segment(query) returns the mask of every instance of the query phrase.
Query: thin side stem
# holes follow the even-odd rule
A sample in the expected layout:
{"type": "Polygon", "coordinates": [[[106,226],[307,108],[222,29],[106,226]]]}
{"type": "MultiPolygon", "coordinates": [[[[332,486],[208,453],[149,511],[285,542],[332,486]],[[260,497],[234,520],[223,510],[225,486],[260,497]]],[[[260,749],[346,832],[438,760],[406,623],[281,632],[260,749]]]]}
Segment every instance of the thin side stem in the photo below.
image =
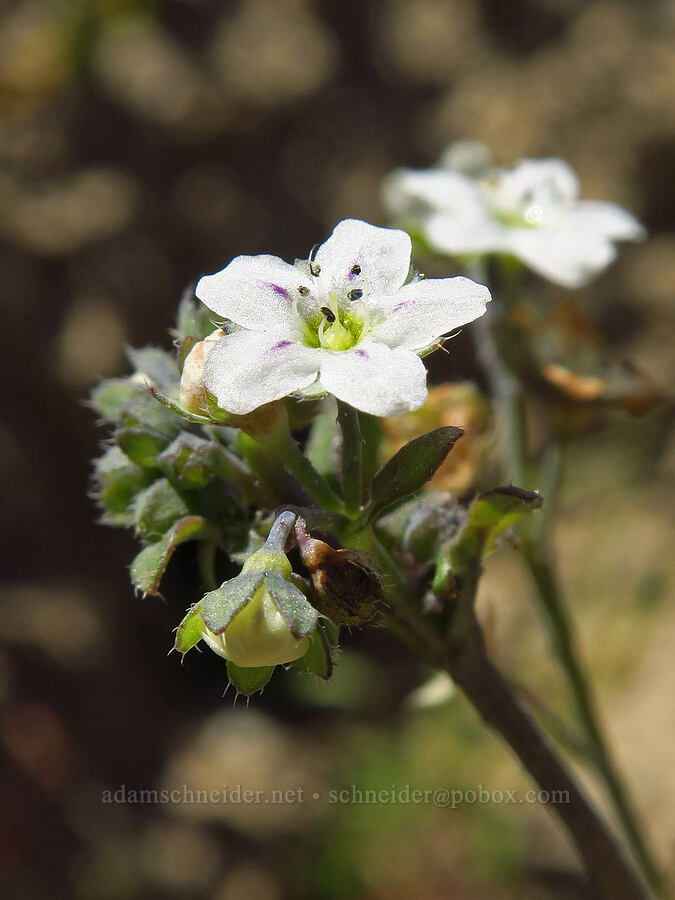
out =
{"type": "Polygon", "coordinates": [[[304,454],[290,432],[271,446],[274,452],[283,464],[297,479],[318,505],[331,512],[344,512],[344,504],[325,479],[314,467],[310,461],[304,454]]]}
{"type": "Polygon", "coordinates": [[[516,698],[508,684],[486,654],[477,624],[472,635],[451,653],[446,664],[446,669],[484,719],[506,742],[538,785],[569,832],[597,893],[606,900],[645,900],[647,895],[635,873],[622,856],[620,848],[610,831],[591,806],[587,798],[546,741],[532,719],[516,698]]]}
{"type": "Polygon", "coordinates": [[[361,509],[363,494],[363,443],[358,410],[338,399],[337,404],[338,411],[337,420],[342,436],[342,474],[343,496],[346,509],[349,514],[356,514],[361,509]]]}
{"type": "MultiPolygon", "coordinates": [[[[546,481],[544,518],[524,540],[524,555],[536,586],[538,603],[548,627],[551,645],[565,675],[574,702],[577,718],[585,733],[591,761],[602,779],[632,851],[652,889],[659,895],[663,891],[661,875],[638,824],[637,817],[616,768],[598,720],[592,689],[577,652],[573,626],[552,563],[548,531],[559,481],[560,449],[554,445],[548,452],[542,472],[546,481]]],[[[520,486],[527,487],[526,474],[525,427],[522,400],[522,387],[519,377],[508,366],[485,316],[476,322],[477,354],[489,380],[500,410],[506,437],[505,446],[506,474],[520,486]]],[[[517,300],[518,272],[502,265],[504,305],[510,308],[517,300]]]]}
{"type": "Polygon", "coordinates": [[[547,544],[524,544],[524,555],[536,587],[540,606],[549,625],[549,637],[555,653],[564,671],[571,690],[577,717],[584,730],[592,761],[603,780],[615,811],[634,855],[640,865],[651,888],[659,895],[663,892],[662,878],[638,823],[638,818],[612,757],[606,738],[600,725],[594,696],[577,651],[573,625],[558,585],[549,556],[547,544]]]}

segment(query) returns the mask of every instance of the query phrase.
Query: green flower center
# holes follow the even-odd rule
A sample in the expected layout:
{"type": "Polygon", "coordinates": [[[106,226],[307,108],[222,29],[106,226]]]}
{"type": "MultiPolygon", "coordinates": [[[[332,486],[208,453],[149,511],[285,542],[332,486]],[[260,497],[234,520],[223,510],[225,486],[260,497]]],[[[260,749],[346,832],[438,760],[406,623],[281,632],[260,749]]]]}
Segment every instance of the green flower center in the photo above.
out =
{"type": "Polygon", "coordinates": [[[334,351],[345,351],[355,346],[370,329],[370,319],[367,306],[361,301],[362,291],[351,291],[347,296],[347,303],[340,303],[337,293],[330,290],[326,304],[308,311],[300,311],[297,299],[294,303],[294,315],[307,345],[334,351]]]}

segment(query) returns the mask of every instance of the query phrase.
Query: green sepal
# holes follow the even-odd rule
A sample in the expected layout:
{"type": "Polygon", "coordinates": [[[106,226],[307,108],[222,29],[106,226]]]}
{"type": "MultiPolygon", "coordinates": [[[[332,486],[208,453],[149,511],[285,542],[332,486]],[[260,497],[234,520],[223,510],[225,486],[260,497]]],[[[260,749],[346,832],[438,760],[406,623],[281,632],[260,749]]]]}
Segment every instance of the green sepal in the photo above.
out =
{"type": "Polygon", "coordinates": [[[206,390],[205,393],[207,409],[212,421],[218,423],[218,422],[226,424],[234,419],[233,415],[218,406],[216,398],[210,391],[206,390]]]}
{"type": "Polygon", "coordinates": [[[124,405],[120,413],[118,423],[122,428],[133,427],[151,431],[171,439],[175,437],[180,429],[180,423],[177,418],[156,399],[152,390],[144,385],[140,391],[132,396],[124,405]]]}
{"type": "Polygon", "coordinates": [[[167,479],[162,478],[157,480],[147,488],[138,494],[134,502],[134,523],[137,534],[146,540],[153,541],[159,540],[176,521],[189,514],[189,510],[181,497],[167,479]]]}
{"type": "Polygon", "coordinates": [[[217,317],[195,297],[191,288],[184,292],[178,307],[176,326],[176,334],[180,340],[190,337],[198,341],[204,338],[218,326],[217,317]]]}
{"type": "Polygon", "coordinates": [[[208,593],[204,596],[201,604],[203,618],[209,630],[217,634],[222,633],[227,627],[235,616],[246,606],[262,583],[266,575],[262,570],[239,575],[225,582],[217,589],[208,593]]]}
{"type": "Polygon", "coordinates": [[[309,637],[309,647],[305,654],[298,662],[302,667],[325,680],[329,680],[333,673],[334,665],[333,654],[336,644],[332,644],[327,635],[324,623],[329,622],[325,617],[320,617],[315,630],[309,637]]]}
{"type": "Polygon", "coordinates": [[[155,468],[157,463],[157,457],[165,448],[167,444],[167,438],[161,435],[151,431],[133,427],[119,429],[115,434],[115,440],[126,456],[138,465],[144,468],[155,468]]]}
{"type": "Polygon", "coordinates": [[[180,404],[164,394],[156,388],[150,386],[150,393],[162,406],[191,423],[200,424],[213,424],[212,419],[208,416],[190,412],[184,409],[180,404]]]}
{"type": "Polygon", "coordinates": [[[176,363],[178,371],[182,377],[182,375],[186,359],[192,349],[200,341],[192,335],[181,339],[177,343],[177,350],[176,363]]]}
{"type": "Polygon", "coordinates": [[[90,394],[89,404],[104,421],[113,424],[118,424],[126,404],[146,392],[146,387],[127,378],[123,379],[108,379],[101,382],[90,394]]]}
{"type": "Polygon", "coordinates": [[[361,530],[395,503],[419,491],[428,480],[433,476],[456,442],[464,433],[462,429],[450,426],[443,426],[412,440],[397,452],[374,476],[371,489],[371,498],[367,507],[349,529],[350,533],[361,530]]]}
{"type": "Polygon", "coordinates": [[[146,488],[153,481],[153,474],[135,464],[116,446],[112,446],[95,463],[95,474],[96,488],[93,494],[103,510],[103,522],[113,525],[133,525],[133,509],[131,509],[135,496],[146,488]]]}
{"type": "Polygon", "coordinates": [[[318,616],[318,612],[309,602],[303,593],[291,582],[276,573],[267,573],[265,580],[265,589],[270,595],[275,606],[282,616],[292,635],[298,639],[308,636],[315,630],[318,616]]]}
{"type": "Polygon", "coordinates": [[[274,666],[252,667],[241,667],[228,660],[227,663],[227,672],[230,684],[232,684],[238,694],[242,694],[248,698],[258,691],[262,691],[270,680],[276,667],[274,666]]]}
{"type": "Polygon", "coordinates": [[[139,349],[127,348],[127,355],[137,374],[144,376],[148,384],[156,387],[165,392],[172,392],[178,390],[178,372],[174,356],[156,347],[149,346],[139,349]]]}
{"type": "Polygon", "coordinates": [[[174,649],[181,653],[182,657],[190,650],[202,639],[202,634],[205,627],[201,610],[201,604],[196,603],[188,612],[181,622],[176,630],[175,637],[174,649]]]}
{"type": "Polygon", "coordinates": [[[449,545],[449,558],[452,569],[456,577],[461,577],[462,573],[492,550],[498,537],[526,513],[541,508],[544,498],[537,492],[532,492],[511,486],[497,488],[479,496],[470,507],[466,521],[456,537],[449,545]]]}
{"type": "Polygon", "coordinates": [[[160,582],[171,558],[177,546],[188,541],[203,537],[208,531],[208,524],[201,516],[186,516],[175,522],[169,530],[157,541],[143,548],[131,563],[130,572],[131,581],[135,589],[144,595],[158,595],[160,582]]]}
{"type": "Polygon", "coordinates": [[[156,459],[156,464],[165,475],[174,483],[185,489],[192,489],[203,488],[217,476],[217,467],[218,445],[187,432],[182,432],[156,459]]]}

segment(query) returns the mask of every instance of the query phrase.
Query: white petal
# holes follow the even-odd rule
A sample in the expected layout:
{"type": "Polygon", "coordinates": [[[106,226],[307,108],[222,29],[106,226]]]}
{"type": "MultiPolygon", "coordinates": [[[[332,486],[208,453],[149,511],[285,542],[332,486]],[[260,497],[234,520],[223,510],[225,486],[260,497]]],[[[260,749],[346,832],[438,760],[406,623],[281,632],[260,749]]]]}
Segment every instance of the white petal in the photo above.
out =
{"type": "Polygon", "coordinates": [[[613,244],[601,236],[587,234],[572,227],[567,222],[563,225],[549,228],[535,229],[513,229],[511,233],[511,251],[537,273],[550,280],[565,287],[580,287],[589,281],[614,259],[616,252],[613,244]]]}
{"type": "Polygon", "coordinates": [[[297,326],[292,313],[293,299],[299,296],[298,286],[312,288],[311,278],[297,268],[272,255],[237,256],[220,272],[202,277],[197,284],[196,293],[199,299],[214,312],[231,320],[242,327],[262,331],[268,330],[291,335],[297,334],[297,326]]]}
{"type": "Polygon", "coordinates": [[[423,226],[424,235],[431,246],[437,250],[450,255],[483,254],[503,251],[508,246],[509,236],[509,229],[496,220],[486,211],[463,210],[455,213],[440,212],[429,217],[423,226]]]}
{"type": "Polygon", "coordinates": [[[413,214],[428,211],[442,210],[467,215],[471,212],[478,212],[482,207],[479,190],[476,181],[458,172],[435,169],[423,170],[397,169],[385,179],[383,186],[383,200],[388,209],[397,215],[413,214]]]}
{"type": "Polygon", "coordinates": [[[377,313],[386,316],[380,323],[374,326],[371,335],[373,340],[382,342],[390,346],[413,350],[420,350],[429,346],[439,337],[482,316],[491,297],[487,287],[464,277],[425,279],[409,283],[394,294],[387,296],[377,303],[377,313]]]}
{"type": "Polygon", "coordinates": [[[320,280],[325,291],[336,290],[342,294],[351,288],[363,290],[365,294],[395,290],[403,284],[409,274],[412,248],[410,236],[405,232],[397,229],[377,227],[360,220],[348,219],[338,223],[332,234],[317,251],[315,261],[321,268],[320,280]]]}
{"type": "Polygon", "coordinates": [[[237,331],[225,336],[210,352],[205,367],[205,383],[208,390],[215,395],[219,407],[235,414],[245,414],[268,402],[278,399],[307,386],[315,380],[320,363],[320,351],[285,339],[279,339],[278,335],[251,331],[237,331]]]}
{"type": "Polygon", "coordinates": [[[642,240],[646,235],[646,231],[639,221],[632,215],[617,204],[601,201],[580,201],[570,215],[576,225],[588,233],[595,233],[614,240],[642,240]]]}
{"type": "Polygon", "coordinates": [[[409,351],[390,348],[382,344],[367,340],[362,342],[352,350],[339,352],[323,351],[321,363],[320,379],[324,389],[357,409],[379,416],[389,416],[419,408],[427,400],[426,371],[420,357],[409,351]]]}

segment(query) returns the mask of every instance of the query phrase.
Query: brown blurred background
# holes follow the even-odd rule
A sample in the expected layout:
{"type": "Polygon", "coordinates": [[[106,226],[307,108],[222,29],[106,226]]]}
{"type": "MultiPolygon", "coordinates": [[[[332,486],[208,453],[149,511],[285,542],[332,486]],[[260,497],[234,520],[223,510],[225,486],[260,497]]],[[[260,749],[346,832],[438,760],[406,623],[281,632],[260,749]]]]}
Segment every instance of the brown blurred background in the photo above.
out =
{"type": "MultiPolygon", "coordinates": [[[[528,782],[459,696],[427,709],[410,693],[428,677],[378,630],[348,638],[333,685],[281,674],[247,709],[222,696],[223,662],[208,654],[166,658],[172,630],[191,601],[176,565],[161,600],[133,598],[125,570],[136,548],[132,536],[95,526],[96,511],[87,496],[90,465],[102,435],[82,401],[99,378],[125,372],[124,344],[165,343],[183,286],[242,252],[270,251],[289,259],[306,254],[345,215],[386,223],[378,198],[380,178],[395,165],[429,166],[452,139],[483,138],[504,165],[521,156],[562,155],[578,170],[586,196],[616,200],[635,212],[651,231],[649,243],[623,250],[620,261],[579,298],[619,358],[629,357],[665,386],[673,379],[668,305],[675,276],[672,200],[675,177],[675,17],[672,3],[564,0],[380,0],[175,0],[171,2],[24,0],[2,4],[0,23],[0,263],[2,328],[0,458],[3,483],[0,685],[0,891],[11,900],[88,900],[344,898],[450,898],[581,897],[569,845],[541,807],[330,804],[327,791],[341,786],[524,789],[528,782]],[[305,789],[305,804],[102,804],[102,791],[182,786],[305,789]]],[[[672,749],[675,736],[672,590],[674,578],[666,497],[673,464],[664,439],[664,410],[635,421],[617,413],[581,438],[567,455],[556,544],[609,731],[663,864],[673,865],[672,749]]],[[[534,614],[527,577],[506,550],[491,560],[482,599],[496,658],[563,714],[569,712],[564,688],[534,614]]],[[[452,379],[476,376],[470,339],[462,334],[434,371],[452,379]]]]}

